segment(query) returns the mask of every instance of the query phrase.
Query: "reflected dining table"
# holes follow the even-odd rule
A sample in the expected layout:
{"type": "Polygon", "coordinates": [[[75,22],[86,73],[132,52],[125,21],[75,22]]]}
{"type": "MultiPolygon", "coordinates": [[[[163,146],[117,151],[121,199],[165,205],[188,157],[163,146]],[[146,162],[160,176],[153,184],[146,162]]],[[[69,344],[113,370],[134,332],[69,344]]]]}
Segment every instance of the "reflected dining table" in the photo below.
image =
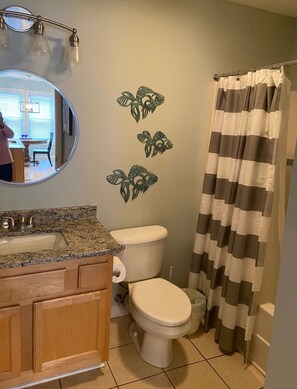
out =
{"type": "Polygon", "coordinates": [[[25,148],[25,164],[30,164],[28,163],[32,162],[29,154],[29,146],[31,145],[44,144],[48,142],[48,138],[27,138],[21,137],[20,140],[23,144],[25,148]]]}

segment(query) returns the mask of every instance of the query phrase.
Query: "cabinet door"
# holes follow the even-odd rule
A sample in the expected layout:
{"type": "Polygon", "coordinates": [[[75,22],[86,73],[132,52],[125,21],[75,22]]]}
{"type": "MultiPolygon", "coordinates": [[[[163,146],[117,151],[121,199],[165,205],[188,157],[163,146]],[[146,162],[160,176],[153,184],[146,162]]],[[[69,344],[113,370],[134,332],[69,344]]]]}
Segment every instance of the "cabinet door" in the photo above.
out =
{"type": "Polygon", "coordinates": [[[107,359],[108,349],[108,328],[109,318],[107,318],[107,313],[108,303],[106,290],[98,291],[34,303],[34,321],[33,325],[34,329],[34,371],[39,372],[62,367],[69,368],[78,368],[102,362],[107,359]]]}
{"type": "Polygon", "coordinates": [[[2,308],[0,310],[0,381],[19,376],[21,369],[20,326],[20,306],[14,306],[16,307],[2,308]]]}

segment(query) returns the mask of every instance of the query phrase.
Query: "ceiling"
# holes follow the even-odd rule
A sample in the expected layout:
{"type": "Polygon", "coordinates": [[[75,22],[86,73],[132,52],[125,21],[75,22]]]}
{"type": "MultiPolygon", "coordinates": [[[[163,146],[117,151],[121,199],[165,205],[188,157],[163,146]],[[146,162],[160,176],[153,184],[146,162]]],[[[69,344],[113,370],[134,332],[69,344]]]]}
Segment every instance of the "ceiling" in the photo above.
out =
{"type": "Polygon", "coordinates": [[[297,18],[297,0],[228,0],[230,1],[241,4],[257,8],[263,9],[268,11],[285,15],[297,18]]]}

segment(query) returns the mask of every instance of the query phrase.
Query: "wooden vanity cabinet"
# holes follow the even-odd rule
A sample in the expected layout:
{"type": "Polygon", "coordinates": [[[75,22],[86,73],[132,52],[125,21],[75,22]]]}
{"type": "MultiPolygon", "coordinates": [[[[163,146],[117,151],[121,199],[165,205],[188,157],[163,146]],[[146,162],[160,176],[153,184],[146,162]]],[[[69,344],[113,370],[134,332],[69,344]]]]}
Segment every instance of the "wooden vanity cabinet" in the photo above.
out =
{"type": "Polygon", "coordinates": [[[0,382],[20,375],[21,369],[20,337],[20,307],[16,306],[16,307],[1,308],[0,311],[0,382]]]}
{"type": "Polygon", "coordinates": [[[78,371],[84,368],[94,368],[103,362],[108,360],[112,277],[112,255],[96,257],[10,269],[0,270],[0,389],[22,385],[78,371]]]}

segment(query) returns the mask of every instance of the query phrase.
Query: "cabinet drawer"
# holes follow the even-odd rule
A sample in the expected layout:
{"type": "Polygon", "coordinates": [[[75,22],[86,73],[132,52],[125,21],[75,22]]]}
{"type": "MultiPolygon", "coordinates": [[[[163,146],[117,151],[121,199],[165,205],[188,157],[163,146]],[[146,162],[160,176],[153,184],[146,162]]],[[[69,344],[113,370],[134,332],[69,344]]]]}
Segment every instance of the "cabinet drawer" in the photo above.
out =
{"type": "Polygon", "coordinates": [[[51,271],[10,277],[0,279],[0,304],[12,303],[12,304],[21,302],[21,301],[63,292],[65,289],[66,269],[65,269],[51,271]]]}
{"type": "Polygon", "coordinates": [[[108,283],[109,271],[109,267],[108,263],[102,263],[98,264],[92,264],[79,266],[79,271],[78,288],[93,288],[102,289],[107,288],[108,283]]]}

